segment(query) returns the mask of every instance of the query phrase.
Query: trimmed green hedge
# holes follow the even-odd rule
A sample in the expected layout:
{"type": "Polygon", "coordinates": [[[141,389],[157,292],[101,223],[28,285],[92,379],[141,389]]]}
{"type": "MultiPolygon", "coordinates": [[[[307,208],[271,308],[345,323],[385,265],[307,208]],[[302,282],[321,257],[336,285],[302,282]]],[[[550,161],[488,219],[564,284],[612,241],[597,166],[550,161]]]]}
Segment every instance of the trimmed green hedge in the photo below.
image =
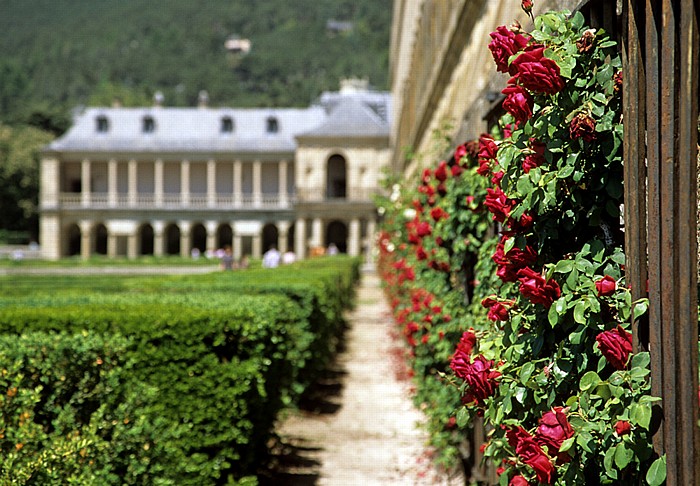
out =
{"type": "MultiPolygon", "coordinates": [[[[38,434],[22,437],[5,434],[0,442],[3,452],[13,451],[17,458],[5,459],[4,467],[17,484],[39,484],[23,480],[6,466],[13,464],[31,464],[56,442],[75,435],[63,448],[76,449],[75,441],[86,441],[83,447],[66,453],[57,482],[47,475],[40,484],[66,484],[71,473],[80,479],[74,484],[223,484],[254,473],[263,460],[277,412],[295,401],[331,357],[344,325],[341,312],[350,305],[358,268],[357,260],[341,259],[273,270],[151,279],[106,279],[98,293],[71,283],[53,291],[39,291],[28,297],[5,296],[0,303],[0,359],[15,366],[6,376],[17,384],[2,383],[29,401],[25,407],[38,434]],[[20,438],[32,446],[17,449],[20,438]],[[105,291],[111,282],[115,291],[105,291]]],[[[10,399],[0,404],[2,416],[7,416],[10,399]]]]}

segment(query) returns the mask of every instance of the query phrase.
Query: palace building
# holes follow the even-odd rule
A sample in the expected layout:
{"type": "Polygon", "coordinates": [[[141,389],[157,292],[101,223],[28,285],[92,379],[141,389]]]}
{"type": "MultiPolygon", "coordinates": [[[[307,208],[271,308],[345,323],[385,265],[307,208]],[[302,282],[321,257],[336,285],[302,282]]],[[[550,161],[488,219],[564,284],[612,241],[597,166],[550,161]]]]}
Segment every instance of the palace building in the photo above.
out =
{"type": "Polygon", "coordinates": [[[326,92],[308,108],[262,108],[244,109],[208,107],[206,93],[202,93],[198,108],[163,108],[161,98],[148,108],[90,107],[78,114],[70,131],[44,149],[41,162],[40,241],[43,256],[49,260],[80,254],[84,259],[96,254],[133,258],[143,255],[189,255],[194,248],[203,252],[231,245],[236,259],[246,255],[258,257],[273,244],[281,251],[292,250],[302,259],[313,249],[334,244],[349,255],[369,254],[376,221],[373,195],[378,192],[381,173],[390,163],[391,98],[389,93],[371,90],[364,80],[345,80],[339,92],[326,92]]]}

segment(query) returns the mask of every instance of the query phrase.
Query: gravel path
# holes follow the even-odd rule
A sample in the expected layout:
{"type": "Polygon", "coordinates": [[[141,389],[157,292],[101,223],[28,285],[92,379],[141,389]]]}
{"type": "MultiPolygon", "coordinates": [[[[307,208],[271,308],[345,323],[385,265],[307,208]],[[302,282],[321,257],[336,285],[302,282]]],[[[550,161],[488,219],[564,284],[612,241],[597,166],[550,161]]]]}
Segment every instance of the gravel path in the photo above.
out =
{"type": "Polygon", "coordinates": [[[287,417],[277,428],[282,444],[278,463],[281,472],[264,482],[269,484],[338,486],[353,485],[437,485],[464,484],[461,478],[449,479],[440,475],[432,468],[428,457],[426,432],[417,425],[425,419],[413,406],[409,393],[410,384],[397,367],[395,345],[389,335],[392,327],[390,313],[383,297],[378,278],[375,274],[365,272],[358,292],[356,309],[350,314],[345,346],[337,361],[336,366],[318,386],[316,401],[308,407],[287,417]]]}

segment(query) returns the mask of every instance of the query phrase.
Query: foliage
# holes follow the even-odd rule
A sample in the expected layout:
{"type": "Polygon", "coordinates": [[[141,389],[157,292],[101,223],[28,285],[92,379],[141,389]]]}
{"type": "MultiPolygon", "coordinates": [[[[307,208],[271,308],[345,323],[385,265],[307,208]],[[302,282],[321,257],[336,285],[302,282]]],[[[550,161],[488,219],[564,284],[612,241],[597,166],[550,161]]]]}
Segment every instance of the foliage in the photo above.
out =
{"type": "Polygon", "coordinates": [[[56,443],[70,460],[41,484],[63,484],[74,474],[79,484],[212,484],[249,479],[264,462],[267,445],[278,411],[294,403],[334,353],[343,325],[342,310],[351,304],[352,288],[358,274],[358,260],[340,257],[311,263],[305,270],[304,262],[274,271],[264,270],[204,275],[134,279],[131,292],[117,285],[88,290],[89,279],[74,278],[73,284],[60,288],[39,285],[33,295],[9,294],[0,302],[0,325],[7,343],[27,341],[28,345],[0,347],[7,356],[2,363],[16,363],[12,376],[19,384],[8,383],[8,389],[26,390],[25,408],[31,406],[32,413],[24,419],[32,431],[30,452],[19,467],[15,461],[12,472],[17,484],[46,453],[46,447],[60,438],[52,431],[60,427],[60,437],[76,437],[72,443],[56,443]],[[276,290],[270,284],[277,274],[282,281],[276,290]],[[80,475],[93,474],[94,482],[80,475]],[[263,281],[258,288],[254,283],[256,277],[263,281]]]}
{"type": "Polygon", "coordinates": [[[535,18],[535,30],[528,35],[517,28],[498,27],[489,46],[499,69],[511,76],[503,105],[507,113],[492,133],[456,148],[453,158],[423,172],[417,188],[409,188],[385,206],[385,232],[380,242],[382,269],[389,291],[398,324],[402,326],[413,351],[413,365],[419,380],[418,400],[427,400],[436,380],[444,381],[456,392],[429,412],[442,417],[442,429],[435,427],[434,435],[442,438],[451,429],[451,447],[458,447],[460,438],[454,427],[466,428],[481,416],[491,431],[480,451],[497,466],[501,484],[609,484],[637,482],[646,478],[649,484],[659,484],[665,471],[662,458],[654,458],[650,444],[652,407],[656,399],[650,396],[648,353],[632,353],[629,320],[646,312],[646,299],[633,303],[624,281],[624,254],[619,209],[622,199],[621,71],[616,46],[604,31],[585,28],[581,14],[549,13],[535,18]],[[448,338],[452,344],[449,350],[441,343],[448,338]]]}

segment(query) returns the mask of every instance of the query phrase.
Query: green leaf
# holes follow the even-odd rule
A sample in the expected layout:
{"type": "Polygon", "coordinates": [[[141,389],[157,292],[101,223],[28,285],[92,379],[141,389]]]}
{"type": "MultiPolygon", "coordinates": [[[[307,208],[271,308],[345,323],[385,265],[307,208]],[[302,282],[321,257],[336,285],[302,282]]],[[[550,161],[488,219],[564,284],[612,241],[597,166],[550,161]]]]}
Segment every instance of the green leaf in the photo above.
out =
{"type": "Polygon", "coordinates": [[[649,431],[649,426],[652,413],[651,407],[646,404],[633,404],[631,408],[630,417],[631,421],[637,425],[649,431]]]}
{"type": "Polygon", "coordinates": [[[582,376],[579,386],[582,391],[585,391],[597,386],[597,385],[601,383],[601,380],[598,374],[594,371],[589,371],[582,376]]]}
{"type": "Polygon", "coordinates": [[[568,273],[572,271],[574,267],[574,263],[573,260],[560,260],[556,265],[555,270],[556,272],[561,273],[568,273]]]}
{"type": "Polygon", "coordinates": [[[467,410],[466,407],[461,407],[458,411],[456,415],[456,422],[459,428],[463,427],[468,423],[469,419],[469,415],[467,410]]]}
{"type": "Polygon", "coordinates": [[[585,313],[586,309],[588,308],[588,303],[584,300],[580,300],[576,305],[574,309],[574,318],[575,322],[582,324],[586,324],[585,313]]]}
{"type": "Polygon", "coordinates": [[[654,461],[647,472],[646,476],[646,480],[649,486],[659,486],[665,482],[666,478],[666,456],[664,455],[654,461]]]}
{"type": "Polygon", "coordinates": [[[515,242],[515,238],[514,237],[510,237],[505,241],[504,248],[504,254],[507,254],[514,246],[515,242]]]}
{"type": "Polygon", "coordinates": [[[634,304],[633,309],[633,319],[636,320],[647,312],[648,307],[648,303],[647,299],[642,299],[634,304]]]}
{"type": "Polygon", "coordinates": [[[555,327],[558,323],[559,316],[559,312],[557,310],[557,306],[554,305],[549,308],[548,315],[548,322],[550,323],[551,327],[555,327]]]}
{"type": "Polygon", "coordinates": [[[576,438],[577,437],[573,436],[569,438],[564,440],[561,445],[559,449],[559,452],[564,452],[570,450],[573,445],[574,445],[576,438]]]}
{"type": "Polygon", "coordinates": [[[635,452],[627,448],[626,444],[623,442],[616,446],[615,454],[614,459],[615,459],[615,463],[620,470],[624,469],[630,462],[635,452]]]}
{"type": "Polygon", "coordinates": [[[594,451],[592,446],[594,442],[593,436],[588,432],[584,432],[579,433],[576,437],[576,443],[583,449],[587,452],[591,453],[594,451]]]}

